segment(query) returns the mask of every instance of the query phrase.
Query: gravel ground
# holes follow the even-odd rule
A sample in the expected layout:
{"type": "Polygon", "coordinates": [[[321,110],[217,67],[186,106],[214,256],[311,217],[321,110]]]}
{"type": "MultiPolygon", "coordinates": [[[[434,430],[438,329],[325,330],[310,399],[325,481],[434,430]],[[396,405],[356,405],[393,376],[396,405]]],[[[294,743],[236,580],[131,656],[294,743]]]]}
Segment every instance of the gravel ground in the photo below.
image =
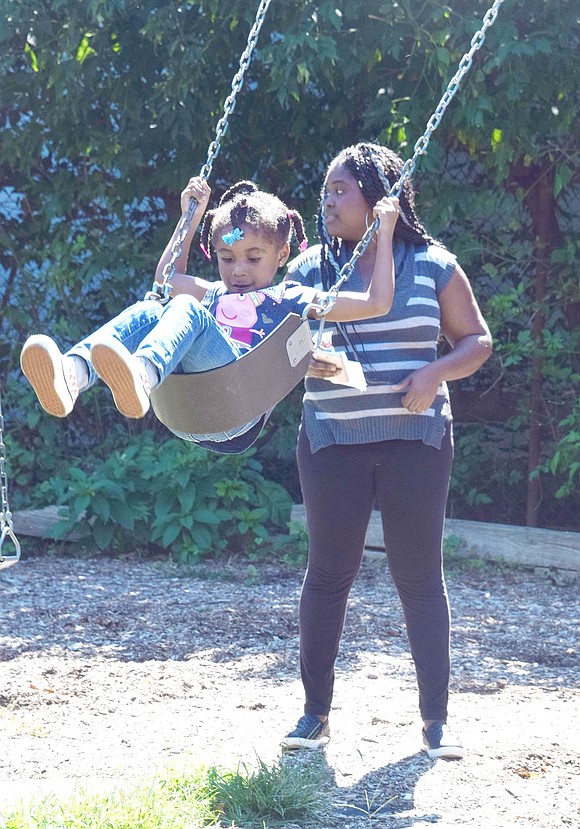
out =
{"type": "MultiPolygon", "coordinates": [[[[193,569],[163,562],[34,557],[0,573],[0,814],[19,800],[53,793],[66,796],[76,788],[97,789],[125,786],[169,769],[205,763],[235,769],[239,764],[274,763],[279,757],[279,740],[301,713],[302,693],[298,675],[297,603],[302,573],[271,566],[215,564],[193,569]]],[[[580,755],[578,751],[579,680],[577,580],[485,565],[455,565],[447,575],[453,615],[453,671],[450,722],[469,752],[463,761],[431,761],[421,752],[416,685],[398,601],[382,559],[368,557],[353,590],[337,670],[335,705],[331,717],[332,740],[323,755],[330,777],[324,815],[299,829],[448,826],[551,829],[580,826],[580,755]]],[[[312,754],[284,757],[282,763],[313,763],[312,754]]]]}

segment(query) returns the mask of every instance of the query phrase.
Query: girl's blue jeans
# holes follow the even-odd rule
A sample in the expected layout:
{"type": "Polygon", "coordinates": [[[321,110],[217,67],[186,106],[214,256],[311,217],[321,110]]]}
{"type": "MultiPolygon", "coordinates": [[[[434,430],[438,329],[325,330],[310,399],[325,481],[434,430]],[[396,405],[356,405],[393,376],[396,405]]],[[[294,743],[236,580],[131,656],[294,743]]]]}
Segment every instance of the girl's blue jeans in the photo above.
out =
{"type": "MultiPolygon", "coordinates": [[[[87,363],[89,375],[89,388],[98,378],[90,360],[90,348],[96,342],[106,338],[113,338],[119,341],[135,356],[147,358],[156,366],[161,383],[169,373],[196,373],[223,366],[238,359],[242,353],[235,341],[228,337],[208,310],[190,295],[178,295],[164,306],[155,300],[146,300],[136,303],[123,311],[116,317],[73,347],[66,356],[79,356],[87,363]]],[[[181,439],[193,441],[225,441],[248,431],[257,421],[257,419],[234,430],[214,434],[202,435],[174,432],[181,439]]]]}

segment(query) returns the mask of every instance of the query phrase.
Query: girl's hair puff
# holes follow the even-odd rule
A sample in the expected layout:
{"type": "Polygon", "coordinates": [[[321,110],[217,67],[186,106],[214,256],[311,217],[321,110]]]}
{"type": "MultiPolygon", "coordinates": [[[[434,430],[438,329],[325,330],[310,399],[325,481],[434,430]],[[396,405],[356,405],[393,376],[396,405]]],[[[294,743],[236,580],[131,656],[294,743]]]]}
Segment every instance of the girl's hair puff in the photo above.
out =
{"type": "Polygon", "coordinates": [[[204,216],[200,232],[200,246],[206,256],[211,259],[213,235],[224,229],[245,226],[281,248],[290,241],[293,231],[301,250],[307,246],[308,242],[302,217],[296,210],[290,209],[277,196],[259,189],[253,181],[238,181],[223,194],[216,209],[207,211],[204,216]]]}
{"type": "MultiPolygon", "coordinates": [[[[404,162],[395,152],[386,147],[377,144],[362,142],[344,149],[334,158],[329,167],[336,164],[342,164],[358,182],[362,194],[371,210],[380,199],[389,193],[390,188],[400,177],[404,162]]],[[[405,178],[399,198],[400,218],[395,227],[394,237],[413,244],[441,244],[428,233],[418,218],[415,207],[415,194],[409,178],[405,178]]],[[[321,269],[323,288],[328,290],[335,281],[340,269],[338,262],[341,240],[328,234],[324,217],[325,184],[323,185],[317,219],[318,234],[322,245],[321,260],[321,269]]]]}

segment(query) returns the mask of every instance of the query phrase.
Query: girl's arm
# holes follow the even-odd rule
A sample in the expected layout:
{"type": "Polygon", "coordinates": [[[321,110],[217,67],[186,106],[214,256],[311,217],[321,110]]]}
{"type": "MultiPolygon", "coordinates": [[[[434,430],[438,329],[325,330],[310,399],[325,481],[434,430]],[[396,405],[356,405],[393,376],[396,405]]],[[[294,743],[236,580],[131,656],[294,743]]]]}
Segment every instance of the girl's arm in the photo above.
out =
{"type": "MultiPolygon", "coordinates": [[[[395,275],[392,245],[394,229],[399,216],[399,200],[395,197],[384,197],[374,206],[373,215],[381,222],[375,234],[376,244],[375,262],[370,284],[367,290],[363,292],[340,291],[333,307],[325,317],[330,321],[345,322],[386,315],[390,310],[393,302],[395,275]]],[[[316,318],[316,311],[312,311],[309,316],[316,318]]],[[[320,294],[318,298],[323,299],[326,294],[320,294]]]]}
{"type": "Polygon", "coordinates": [[[443,381],[451,381],[469,376],[476,372],[492,354],[492,338],[488,327],[479,308],[468,279],[463,269],[457,266],[451,278],[439,296],[441,312],[441,331],[452,348],[448,353],[408,375],[402,382],[392,388],[396,391],[407,391],[401,401],[410,412],[419,413],[428,409],[434,401],[439,385],[443,381]]]}
{"type": "Polygon", "coordinates": [[[160,283],[162,279],[164,266],[171,260],[173,246],[181,230],[182,222],[189,208],[190,199],[194,198],[198,203],[192,218],[190,227],[183,241],[181,251],[175,262],[175,271],[171,279],[171,296],[183,293],[189,294],[201,300],[212,283],[206,280],[186,275],[187,262],[193,238],[207,207],[211,191],[206,181],[198,176],[190,179],[180,198],[182,215],[159,261],[156,269],[155,278],[160,283]]]}

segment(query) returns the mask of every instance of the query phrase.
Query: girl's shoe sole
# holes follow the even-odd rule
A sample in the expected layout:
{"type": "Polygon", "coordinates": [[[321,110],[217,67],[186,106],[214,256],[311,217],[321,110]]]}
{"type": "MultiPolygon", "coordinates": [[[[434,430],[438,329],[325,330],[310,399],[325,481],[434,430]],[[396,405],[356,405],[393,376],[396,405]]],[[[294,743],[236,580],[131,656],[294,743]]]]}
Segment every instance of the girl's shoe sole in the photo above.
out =
{"type": "Polygon", "coordinates": [[[75,401],[72,396],[65,379],[62,363],[62,356],[56,345],[50,338],[43,335],[33,335],[27,341],[22,351],[20,360],[22,371],[32,386],[42,407],[50,414],[63,419],[72,411],[75,401]]]}
{"type": "Polygon", "coordinates": [[[149,398],[145,391],[138,367],[127,360],[127,356],[132,357],[123,346],[115,341],[109,343],[96,343],[92,346],[90,354],[91,361],[98,375],[111,390],[116,407],[124,416],[134,419],[140,419],[146,414],[150,407],[149,398]]]}

